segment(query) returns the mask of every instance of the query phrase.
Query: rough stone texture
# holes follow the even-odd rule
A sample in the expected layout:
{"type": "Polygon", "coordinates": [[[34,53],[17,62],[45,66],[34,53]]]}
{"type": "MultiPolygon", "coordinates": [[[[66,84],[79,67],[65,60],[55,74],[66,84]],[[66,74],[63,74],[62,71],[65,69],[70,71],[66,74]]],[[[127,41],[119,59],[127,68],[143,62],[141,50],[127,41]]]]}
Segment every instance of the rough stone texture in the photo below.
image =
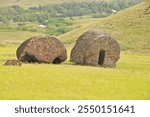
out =
{"type": "Polygon", "coordinates": [[[66,60],[67,56],[67,52],[65,47],[64,44],[54,37],[46,36],[39,36],[37,37],[33,37],[23,42],[18,48],[16,53],[17,55],[18,60],[23,61],[21,62],[35,63],[33,62],[44,63],[51,63],[58,64],[66,60]]]}
{"type": "Polygon", "coordinates": [[[7,60],[5,64],[3,65],[6,66],[22,66],[22,65],[21,61],[17,60],[7,60]]]}
{"type": "Polygon", "coordinates": [[[91,30],[90,30],[80,36],[77,41],[71,52],[71,57],[70,59],[78,64],[85,65],[97,66],[108,67],[115,67],[120,55],[120,49],[119,45],[116,40],[111,37],[107,34],[99,30],[95,29],[91,30]],[[102,56],[102,52],[101,52],[102,50],[104,54],[102,56]]]}

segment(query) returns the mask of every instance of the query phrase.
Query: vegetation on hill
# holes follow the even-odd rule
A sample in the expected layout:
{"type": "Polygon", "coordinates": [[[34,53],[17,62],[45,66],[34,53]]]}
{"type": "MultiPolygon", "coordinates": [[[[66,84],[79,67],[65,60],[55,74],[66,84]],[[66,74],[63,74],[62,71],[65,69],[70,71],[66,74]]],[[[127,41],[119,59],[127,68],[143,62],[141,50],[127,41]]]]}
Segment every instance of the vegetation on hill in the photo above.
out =
{"type": "MultiPolygon", "coordinates": [[[[9,6],[16,5],[28,8],[29,7],[41,5],[52,4],[59,4],[71,2],[77,2],[75,3],[80,2],[92,2],[107,1],[128,1],[126,2],[131,1],[132,2],[133,1],[137,1],[135,0],[0,0],[0,4],[1,2],[0,7],[7,6],[9,6]]],[[[136,0],[138,1],[140,0],[136,0]]]]}
{"type": "Polygon", "coordinates": [[[1,2],[0,6],[4,7],[2,6],[8,6],[17,5],[25,7],[29,7],[41,5],[52,4],[60,4],[66,2],[82,2],[97,1],[101,1],[99,0],[0,0],[0,4],[1,2]]]}
{"type": "Polygon", "coordinates": [[[98,18],[91,18],[91,16],[84,16],[82,17],[63,18],[52,18],[47,21],[44,26],[47,26],[44,28],[40,27],[41,23],[21,22],[15,22],[4,24],[5,23],[0,24],[0,44],[3,45],[7,46],[8,42],[9,43],[13,43],[17,41],[18,42],[24,40],[33,36],[40,35],[47,35],[58,36],[65,33],[83,26],[88,22],[92,22],[98,20],[98,18]],[[6,42],[7,44],[5,44],[6,42]]]}
{"type": "Polygon", "coordinates": [[[59,4],[49,5],[40,6],[32,7],[25,9],[19,6],[15,5],[7,7],[1,8],[0,9],[0,22],[6,23],[11,21],[16,22],[37,22],[44,23],[48,20],[53,17],[64,17],[81,16],[86,15],[97,14],[96,16],[94,15],[94,17],[103,17],[112,14],[112,9],[118,11],[138,3],[142,1],[143,0],[133,0],[129,1],[117,0],[111,0],[113,1],[105,2],[107,1],[91,2],[71,2],[59,4]]]}

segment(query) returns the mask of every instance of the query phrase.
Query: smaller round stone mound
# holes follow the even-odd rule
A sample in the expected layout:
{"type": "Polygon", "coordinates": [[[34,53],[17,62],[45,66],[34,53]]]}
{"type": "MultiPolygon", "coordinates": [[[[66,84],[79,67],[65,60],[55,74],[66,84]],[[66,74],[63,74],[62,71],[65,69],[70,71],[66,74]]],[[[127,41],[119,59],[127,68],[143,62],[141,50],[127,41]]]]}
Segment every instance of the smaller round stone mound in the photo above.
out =
{"type": "Polygon", "coordinates": [[[58,64],[65,61],[67,58],[67,52],[65,47],[64,44],[54,37],[46,36],[36,36],[38,37],[33,37],[23,42],[18,48],[16,53],[17,55],[18,60],[22,61],[23,62],[32,63],[36,62],[41,63],[49,63],[58,64]]]}
{"type": "Polygon", "coordinates": [[[5,64],[3,65],[6,66],[22,66],[22,65],[21,61],[17,60],[7,60],[5,64]]]}
{"type": "Polygon", "coordinates": [[[116,63],[120,57],[120,49],[119,45],[117,41],[107,34],[101,31],[96,29],[93,29],[86,32],[79,37],[76,43],[71,52],[71,61],[78,63],[76,64],[87,65],[95,66],[108,67],[115,67],[116,65],[116,63]]]}

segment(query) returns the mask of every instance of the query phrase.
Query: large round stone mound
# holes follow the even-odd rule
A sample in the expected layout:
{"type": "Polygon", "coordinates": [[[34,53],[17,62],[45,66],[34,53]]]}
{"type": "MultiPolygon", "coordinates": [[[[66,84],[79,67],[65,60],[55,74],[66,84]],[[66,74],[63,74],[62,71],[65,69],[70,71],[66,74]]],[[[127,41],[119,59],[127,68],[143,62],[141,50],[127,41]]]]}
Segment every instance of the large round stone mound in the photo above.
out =
{"type": "Polygon", "coordinates": [[[46,36],[36,36],[38,37],[33,37],[23,42],[18,48],[16,53],[17,55],[18,60],[23,61],[21,62],[35,63],[33,62],[44,63],[49,63],[58,64],[65,61],[67,58],[67,52],[65,47],[64,44],[54,37],[46,36]]]}
{"type": "Polygon", "coordinates": [[[117,41],[107,34],[99,30],[95,29],[94,29],[86,32],[79,37],[76,43],[71,52],[71,61],[73,61],[77,63],[77,64],[86,65],[96,66],[107,67],[115,67],[120,55],[120,49],[119,45],[117,41]]]}

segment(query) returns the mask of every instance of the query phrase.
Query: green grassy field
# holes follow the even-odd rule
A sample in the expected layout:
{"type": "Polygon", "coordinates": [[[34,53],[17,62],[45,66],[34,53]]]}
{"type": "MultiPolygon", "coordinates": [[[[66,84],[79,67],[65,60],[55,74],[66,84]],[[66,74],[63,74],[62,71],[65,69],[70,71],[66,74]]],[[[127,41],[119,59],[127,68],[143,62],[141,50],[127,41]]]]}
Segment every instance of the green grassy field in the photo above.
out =
{"type": "Polygon", "coordinates": [[[32,36],[42,34],[38,32],[20,31],[4,30],[6,31],[0,30],[0,99],[131,99],[150,99],[150,38],[149,28],[150,20],[149,21],[150,15],[148,14],[144,15],[144,11],[146,7],[146,2],[136,6],[120,12],[109,17],[102,19],[94,21],[89,19],[83,25],[81,20],[79,27],[58,37],[64,42],[68,52],[68,57],[67,61],[59,65],[41,64],[25,64],[21,67],[13,67],[3,66],[6,60],[11,59],[16,59],[16,50],[20,42],[32,36]],[[113,69],[96,67],[84,66],[76,65],[70,62],[69,59],[70,51],[73,46],[75,41],[79,35],[91,28],[96,28],[101,29],[109,33],[116,38],[121,46],[121,54],[120,59],[117,64],[117,67],[113,69]]]}
{"type": "MultiPolygon", "coordinates": [[[[69,62],[69,59],[64,63],[60,65],[38,64],[25,64],[21,67],[6,67],[2,65],[8,59],[16,59],[15,52],[17,47],[16,45],[12,46],[13,45],[0,47],[0,89],[1,94],[0,99],[150,99],[150,72],[149,74],[150,68],[150,56],[142,55],[137,55],[129,54],[122,52],[121,57],[115,69],[105,68],[91,67],[87,66],[73,65],[73,63],[69,62]]],[[[70,48],[67,49],[70,50],[70,48]]]]}
{"type": "MultiPolygon", "coordinates": [[[[0,93],[1,91],[0,99],[150,99],[150,72],[149,74],[150,68],[150,56],[138,55],[131,55],[122,53],[121,58],[115,69],[91,67],[85,66],[73,65],[68,61],[60,65],[36,64],[37,65],[29,64],[25,64],[21,67],[6,67],[2,66],[2,61],[0,67],[0,93]]],[[[2,48],[1,55],[7,52],[9,54],[5,54],[5,57],[0,58],[0,62],[3,59],[15,58],[14,54],[13,49],[9,48],[9,51],[2,48]]]]}

